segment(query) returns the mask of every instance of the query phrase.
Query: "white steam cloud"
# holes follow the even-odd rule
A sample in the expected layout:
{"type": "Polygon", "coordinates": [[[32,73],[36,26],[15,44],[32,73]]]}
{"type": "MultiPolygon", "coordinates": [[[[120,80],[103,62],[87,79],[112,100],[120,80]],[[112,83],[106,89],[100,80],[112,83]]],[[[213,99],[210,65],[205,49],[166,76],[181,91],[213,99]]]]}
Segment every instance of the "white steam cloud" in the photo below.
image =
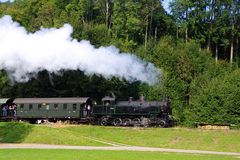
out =
{"type": "Polygon", "coordinates": [[[35,33],[28,33],[25,28],[18,23],[13,21],[10,16],[3,16],[0,20],[0,69],[3,69],[7,71],[10,77],[17,81],[23,82],[29,80],[30,76],[42,70],[47,70],[56,73],[61,70],[74,70],[79,69],[83,71],[87,74],[100,74],[107,78],[115,77],[124,78],[129,81],[139,80],[147,83],[151,85],[159,81],[160,70],[156,68],[151,63],[145,62],[133,55],[125,53],[120,53],[118,49],[113,46],[96,48],[92,45],[91,45],[89,41],[83,40],[79,42],[75,39],[71,38],[72,28],[69,24],[66,24],[62,27],[58,29],[54,28],[47,29],[43,28],[35,33]]]}

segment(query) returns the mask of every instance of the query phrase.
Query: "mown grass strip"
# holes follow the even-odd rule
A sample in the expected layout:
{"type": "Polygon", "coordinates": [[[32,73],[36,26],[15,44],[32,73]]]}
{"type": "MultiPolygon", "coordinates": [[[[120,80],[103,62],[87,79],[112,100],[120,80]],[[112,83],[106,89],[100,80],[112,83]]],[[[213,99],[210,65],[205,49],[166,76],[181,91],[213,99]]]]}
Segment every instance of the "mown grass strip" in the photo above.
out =
{"type": "Polygon", "coordinates": [[[68,150],[55,150],[53,149],[49,150],[41,149],[43,150],[31,149],[3,149],[1,150],[0,151],[0,160],[7,160],[5,159],[12,160],[41,160],[45,159],[52,160],[75,160],[79,159],[90,160],[125,160],[144,160],[148,159],[155,160],[177,160],[175,159],[182,160],[210,160],[208,159],[215,160],[227,160],[238,159],[239,157],[234,156],[230,156],[208,155],[191,154],[173,153],[151,152],[146,152],[124,151],[90,151],[68,150]]]}

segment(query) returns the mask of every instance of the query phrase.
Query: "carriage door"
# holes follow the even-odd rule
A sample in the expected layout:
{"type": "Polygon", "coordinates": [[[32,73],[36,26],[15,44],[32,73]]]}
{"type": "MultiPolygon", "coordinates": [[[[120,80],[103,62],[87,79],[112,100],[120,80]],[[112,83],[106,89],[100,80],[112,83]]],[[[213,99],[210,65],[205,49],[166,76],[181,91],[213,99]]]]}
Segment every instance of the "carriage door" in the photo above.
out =
{"type": "Polygon", "coordinates": [[[86,104],[84,104],[86,103],[82,104],[80,108],[80,112],[81,118],[87,118],[88,117],[86,104]]]}
{"type": "Polygon", "coordinates": [[[86,118],[89,117],[90,113],[91,107],[89,104],[85,103],[83,104],[82,104],[80,108],[81,108],[80,113],[81,111],[81,116],[82,118],[86,118]]]}

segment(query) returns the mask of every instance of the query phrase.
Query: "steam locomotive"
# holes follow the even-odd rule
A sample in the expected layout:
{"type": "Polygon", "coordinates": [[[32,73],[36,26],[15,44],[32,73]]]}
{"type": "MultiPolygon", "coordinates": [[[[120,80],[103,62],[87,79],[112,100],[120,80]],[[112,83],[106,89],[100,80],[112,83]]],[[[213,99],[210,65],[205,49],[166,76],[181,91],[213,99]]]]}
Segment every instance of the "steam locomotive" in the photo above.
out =
{"type": "Polygon", "coordinates": [[[32,123],[41,122],[45,120],[55,122],[60,120],[63,121],[68,121],[72,123],[90,123],[96,125],[100,125],[104,126],[108,125],[119,126],[151,126],[168,127],[173,126],[174,122],[171,115],[171,110],[169,101],[164,100],[160,102],[158,101],[145,101],[143,97],[135,101],[130,97],[128,101],[119,101],[113,96],[106,96],[102,99],[100,104],[88,97],[57,98],[26,98],[6,99],[0,99],[0,121],[21,120],[28,121],[32,123]]]}

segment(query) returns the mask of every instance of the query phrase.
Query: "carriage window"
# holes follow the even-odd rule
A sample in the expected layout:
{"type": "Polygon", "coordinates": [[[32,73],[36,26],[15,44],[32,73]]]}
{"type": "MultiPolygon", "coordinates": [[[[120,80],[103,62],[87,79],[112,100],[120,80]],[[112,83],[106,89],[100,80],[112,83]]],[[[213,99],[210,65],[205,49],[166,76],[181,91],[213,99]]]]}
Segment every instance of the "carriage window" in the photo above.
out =
{"type": "Polygon", "coordinates": [[[73,104],[73,110],[77,110],[77,105],[75,104],[73,104]]]}
{"type": "Polygon", "coordinates": [[[33,109],[33,105],[31,104],[29,104],[29,110],[32,110],[33,109]]]}
{"type": "Polygon", "coordinates": [[[67,108],[67,104],[63,104],[63,109],[66,110],[67,108]]]}
{"type": "Polygon", "coordinates": [[[49,104],[46,104],[46,110],[49,110],[49,104]]]}
{"type": "Polygon", "coordinates": [[[42,109],[42,105],[40,104],[38,104],[38,110],[41,110],[42,109]]]}
{"type": "Polygon", "coordinates": [[[58,108],[58,104],[54,104],[54,109],[57,110],[58,108]]]}
{"type": "Polygon", "coordinates": [[[24,109],[24,104],[20,104],[20,109],[24,109]]]}

